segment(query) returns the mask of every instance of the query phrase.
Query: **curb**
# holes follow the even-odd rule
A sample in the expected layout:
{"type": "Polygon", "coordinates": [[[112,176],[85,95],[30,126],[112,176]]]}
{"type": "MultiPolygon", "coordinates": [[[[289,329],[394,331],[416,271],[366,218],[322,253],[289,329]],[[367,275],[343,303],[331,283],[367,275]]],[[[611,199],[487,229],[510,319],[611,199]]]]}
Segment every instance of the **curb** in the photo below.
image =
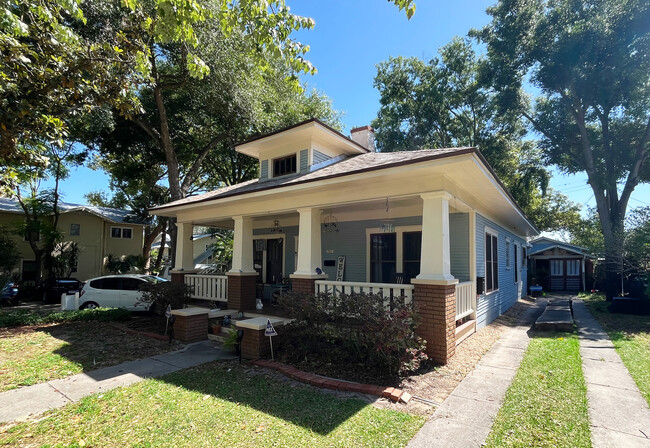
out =
{"type": "Polygon", "coordinates": [[[301,371],[294,367],[281,363],[273,361],[260,359],[251,361],[251,364],[261,367],[268,368],[279,372],[286,376],[296,380],[316,387],[339,391],[354,392],[383,397],[395,402],[408,403],[412,397],[409,393],[397,388],[390,387],[386,388],[380,386],[363,384],[359,383],[330,378],[306,372],[301,371]]]}

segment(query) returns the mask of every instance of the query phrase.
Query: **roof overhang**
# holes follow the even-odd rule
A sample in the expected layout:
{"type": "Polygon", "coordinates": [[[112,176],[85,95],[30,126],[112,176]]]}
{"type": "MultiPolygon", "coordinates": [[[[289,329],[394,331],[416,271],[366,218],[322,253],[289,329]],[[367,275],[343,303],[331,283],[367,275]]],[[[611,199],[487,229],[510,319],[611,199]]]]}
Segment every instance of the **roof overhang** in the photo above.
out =
{"type": "Polygon", "coordinates": [[[342,154],[355,155],[369,152],[369,150],[327,125],[315,119],[312,119],[287,128],[282,129],[270,134],[255,138],[236,145],[235,150],[240,153],[259,159],[261,153],[267,152],[300,144],[308,144],[312,141],[317,142],[334,150],[338,151],[342,154]]]}

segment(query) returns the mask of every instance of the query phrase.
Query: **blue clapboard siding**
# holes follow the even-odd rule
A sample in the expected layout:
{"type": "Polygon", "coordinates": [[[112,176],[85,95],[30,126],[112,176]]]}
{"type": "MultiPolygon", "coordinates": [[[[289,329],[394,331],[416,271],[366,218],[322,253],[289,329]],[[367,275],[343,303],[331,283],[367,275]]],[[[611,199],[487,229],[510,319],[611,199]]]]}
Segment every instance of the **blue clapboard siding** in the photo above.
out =
{"type": "Polygon", "coordinates": [[[461,282],[469,281],[469,214],[465,213],[454,213],[449,215],[450,227],[450,252],[451,274],[461,282]]]}
{"type": "Polygon", "coordinates": [[[261,162],[260,175],[260,180],[264,180],[268,179],[269,175],[269,161],[267,160],[262,160],[261,162]]]}
{"type": "MultiPolygon", "coordinates": [[[[513,252],[515,242],[520,247],[525,244],[525,240],[477,213],[476,218],[476,271],[478,277],[485,277],[485,230],[486,226],[498,232],[497,245],[498,252],[499,284],[499,290],[479,296],[477,303],[477,328],[484,327],[502,314],[519,299],[518,285],[514,284],[514,257],[513,252]],[[511,240],[510,250],[511,268],[506,270],[505,262],[506,238],[511,240]]],[[[520,272],[521,288],[523,294],[526,290],[526,271],[525,266],[520,272]]],[[[521,266],[521,252],[518,258],[521,266]]]]}
{"type": "MultiPolygon", "coordinates": [[[[380,228],[383,221],[378,219],[376,220],[370,220],[343,222],[339,223],[340,232],[326,232],[322,233],[322,255],[324,260],[337,260],[340,255],[346,256],[346,261],[344,275],[344,281],[366,282],[366,246],[367,242],[366,233],[366,228],[380,228]]],[[[395,218],[392,222],[396,227],[400,226],[421,225],[422,220],[420,216],[413,217],[395,218]]],[[[328,280],[336,280],[336,266],[331,267],[322,267],[323,271],[328,274],[328,280]]]]}
{"type": "Polygon", "coordinates": [[[329,159],[330,159],[330,157],[316,150],[314,150],[313,157],[313,165],[323,162],[329,159]]]}
{"type": "Polygon", "coordinates": [[[300,165],[299,172],[303,173],[309,171],[308,153],[308,149],[305,149],[300,151],[300,165]]]}

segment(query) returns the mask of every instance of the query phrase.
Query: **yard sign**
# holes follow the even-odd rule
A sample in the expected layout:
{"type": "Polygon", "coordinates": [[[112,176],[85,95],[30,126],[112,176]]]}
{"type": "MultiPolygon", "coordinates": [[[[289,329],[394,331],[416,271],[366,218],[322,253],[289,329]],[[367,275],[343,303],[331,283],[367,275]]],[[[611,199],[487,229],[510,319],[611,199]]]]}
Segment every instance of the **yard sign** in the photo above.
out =
{"type": "Polygon", "coordinates": [[[273,348],[272,343],[272,337],[277,335],[277,333],[274,328],[270,320],[271,319],[267,319],[266,329],[265,332],[265,336],[269,337],[271,352],[272,360],[274,360],[273,348]]]}

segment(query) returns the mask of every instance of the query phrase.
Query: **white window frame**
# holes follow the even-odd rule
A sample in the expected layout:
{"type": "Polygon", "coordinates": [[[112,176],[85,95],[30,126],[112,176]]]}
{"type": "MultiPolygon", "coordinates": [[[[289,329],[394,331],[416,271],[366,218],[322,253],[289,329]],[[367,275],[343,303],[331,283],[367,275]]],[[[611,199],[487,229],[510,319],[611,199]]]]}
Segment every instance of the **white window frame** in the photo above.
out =
{"type": "MultiPolygon", "coordinates": [[[[499,275],[498,250],[498,231],[485,225],[483,235],[483,240],[482,244],[484,245],[484,274],[485,282],[484,280],[485,295],[491,294],[499,291],[500,287],[499,275]],[[487,252],[485,246],[485,236],[489,234],[494,237],[496,237],[497,241],[497,271],[496,276],[498,285],[497,288],[487,291],[487,252]]],[[[494,287],[494,277],[492,282],[494,287]]]]}
{"type": "Polygon", "coordinates": [[[293,175],[300,173],[300,152],[291,153],[273,158],[269,159],[269,171],[271,174],[268,179],[276,178],[293,175]],[[295,157],[296,161],[296,171],[291,173],[279,174],[275,174],[275,161],[281,159],[289,158],[290,157],[295,157]]]}
{"type": "Polygon", "coordinates": [[[511,242],[510,238],[506,238],[505,241],[505,268],[506,270],[510,270],[511,262],[510,252],[511,242]]]}
{"type": "Polygon", "coordinates": [[[395,232],[383,232],[381,227],[366,228],[366,282],[370,282],[371,277],[370,266],[370,253],[371,249],[370,238],[370,234],[392,233],[396,233],[396,272],[403,272],[403,234],[407,232],[415,232],[419,231],[422,232],[422,225],[412,225],[408,226],[395,226],[395,232]]]}
{"type": "Polygon", "coordinates": [[[110,229],[110,238],[115,239],[133,239],[133,229],[129,227],[111,226],[110,229]],[[120,231],[120,236],[113,236],[113,229],[119,229],[120,231]],[[124,230],[130,230],[131,236],[127,237],[124,236],[124,230]]]}

